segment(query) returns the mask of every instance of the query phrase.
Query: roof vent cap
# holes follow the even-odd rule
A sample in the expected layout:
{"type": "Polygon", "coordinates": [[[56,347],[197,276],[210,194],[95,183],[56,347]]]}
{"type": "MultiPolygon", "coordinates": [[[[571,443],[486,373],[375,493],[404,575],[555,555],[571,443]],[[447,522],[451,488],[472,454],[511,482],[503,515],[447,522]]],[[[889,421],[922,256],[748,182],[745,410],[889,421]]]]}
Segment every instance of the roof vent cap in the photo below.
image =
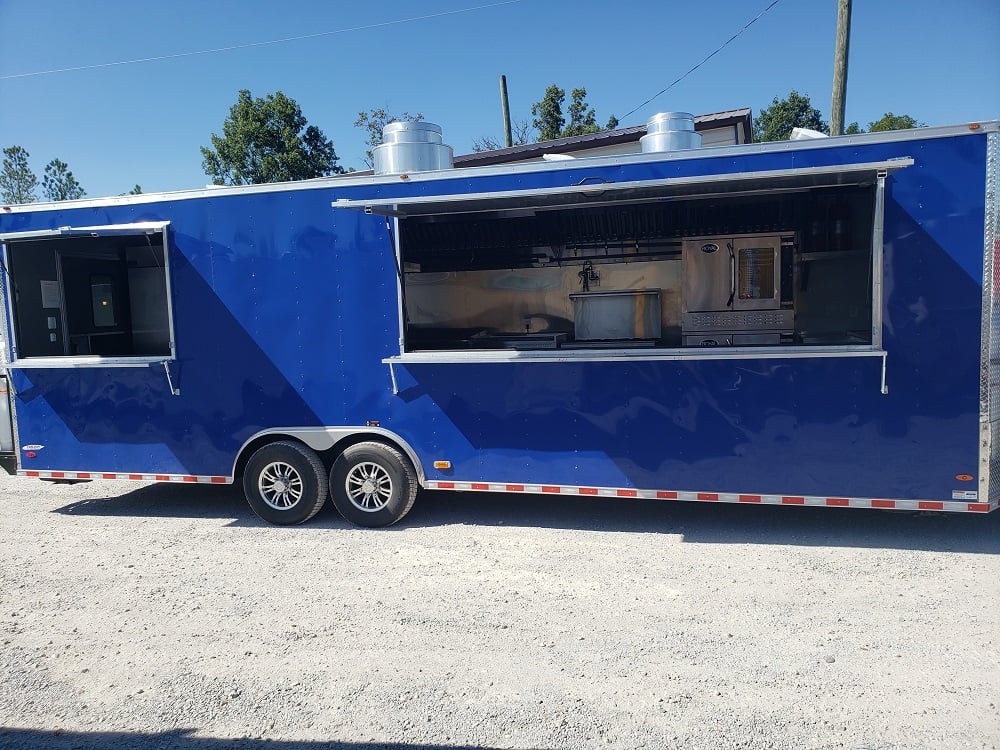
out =
{"type": "Polygon", "coordinates": [[[442,130],[440,126],[426,121],[415,121],[403,122],[393,121],[383,127],[383,142],[373,150],[373,166],[376,175],[393,174],[449,169],[453,167],[453,148],[443,144],[442,130]]]}
{"type": "Polygon", "coordinates": [[[694,115],[684,112],[665,112],[656,114],[647,121],[647,134],[639,139],[643,153],[651,153],[700,148],[702,144],[702,136],[695,132],[694,115]]]}

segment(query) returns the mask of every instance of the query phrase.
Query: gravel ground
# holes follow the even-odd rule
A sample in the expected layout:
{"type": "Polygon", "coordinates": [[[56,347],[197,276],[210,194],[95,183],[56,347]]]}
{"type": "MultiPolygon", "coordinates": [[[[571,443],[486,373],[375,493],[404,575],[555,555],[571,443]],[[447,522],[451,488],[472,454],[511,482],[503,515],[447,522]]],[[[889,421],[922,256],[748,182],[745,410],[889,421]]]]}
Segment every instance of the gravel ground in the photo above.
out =
{"type": "Polygon", "coordinates": [[[397,527],[372,532],[348,527],[329,506],[306,527],[278,528],[259,523],[235,488],[102,482],[64,487],[0,475],[0,746],[71,748],[337,748],[341,750],[545,748],[997,748],[1000,738],[1000,512],[987,517],[423,492],[410,516],[397,527]]]}

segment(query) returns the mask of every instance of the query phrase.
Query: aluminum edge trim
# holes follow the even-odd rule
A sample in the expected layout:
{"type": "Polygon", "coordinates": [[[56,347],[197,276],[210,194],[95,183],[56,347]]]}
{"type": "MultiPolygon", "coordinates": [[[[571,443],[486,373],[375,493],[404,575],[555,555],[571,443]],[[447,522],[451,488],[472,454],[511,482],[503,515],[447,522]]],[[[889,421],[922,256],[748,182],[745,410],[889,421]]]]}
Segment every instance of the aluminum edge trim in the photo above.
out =
{"type": "Polygon", "coordinates": [[[872,321],[871,340],[874,347],[881,349],[882,345],[882,322],[884,318],[883,301],[884,257],[884,212],[887,175],[880,173],[876,183],[872,236],[872,321]]]}
{"type": "Polygon", "coordinates": [[[504,482],[452,480],[431,480],[426,483],[426,489],[437,490],[487,492],[517,494],[538,494],[585,498],[595,497],[625,499],[668,500],[688,502],[773,505],[832,508],[852,508],[914,511],[963,512],[984,514],[996,510],[997,504],[974,500],[895,499],[874,497],[856,497],[825,495],[765,494],[730,492],[709,492],[693,490],[663,490],[566,485],[550,485],[534,482],[504,482]]]}
{"type": "MultiPolygon", "coordinates": [[[[21,468],[21,461],[20,440],[17,415],[17,396],[12,374],[9,370],[12,343],[8,323],[8,315],[12,315],[12,302],[9,298],[11,292],[8,273],[4,270],[0,270],[0,341],[3,345],[0,354],[0,369],[6,377],[8,393],[1,396],[7,398],[11,425],[12,450],[15,456],[15,472],[21,468]]],[[[9,269],[8,249],[5,243],[0,243],[0,258],[3,262],[3,269],[9,269]]]]}
{"type": "Polygon", "coordinates": [[[1000,251],[1000,134],[991,131],[987,137],[987,158],[986,171],[981,323],[980,412],[979,498],[982,502],[995,503],[1000,499],[1000,482],[996,482],[998,489],[991,493],[994,482],[993,471],[1000,468],[993,466],[993,457],[996,426],[992,421],[992,400],[1000,397],[1000,393],[994,394],[994,379],[1000,380],[1000,364],[992,361],[994,348],[1000,343],[997,317],[1000,313],[1000,290],[996,289],[996,275],[1000,269],[995,269],[996,256],[1000,251]]]}
{"type": "Polygon", "coordinates": [[[44,480],[59,479],[86,481],[114,480],[119,481],[141,481],[174,483],[233,484],[233,477],[220,475],[203,475],[126,471],[98,471],[43,469],[34,469],[19,467],[17,471],[17,476],[28,478],[35,478],[44,480]]]}
{"type": "Polygon", "coordinates": [[[597,355],[593,349],[539,351],[531,350],[461,351],[412,352],[382,359],[383,364],[448,364],[473,363],[587,362],[678,361],[785,359],[864,357],[880,358],[886,356],[884,351],[869,347],[854,349],[848,347],[813,349],[805,347],[781,347],[779,351],[765,351],[780,347],[726,347],[727,351],[698,347],[691,347],[687,349],[670,349],[657,352],[646,349],[608,349],[597,355]]]}

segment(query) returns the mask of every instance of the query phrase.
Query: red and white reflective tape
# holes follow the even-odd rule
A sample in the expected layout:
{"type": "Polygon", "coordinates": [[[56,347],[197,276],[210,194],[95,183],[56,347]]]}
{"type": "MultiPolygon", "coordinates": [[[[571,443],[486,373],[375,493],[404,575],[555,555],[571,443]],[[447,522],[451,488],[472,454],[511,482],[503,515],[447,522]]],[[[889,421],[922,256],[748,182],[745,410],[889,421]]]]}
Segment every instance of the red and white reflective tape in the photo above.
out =
{"type": "Polygon", "coordinates": [[[998,508],[998,503],[922,500],[889,499],[725,493],[628,489],[618,488],[482,482],[440,481],[425,481],[424,486],[428,489],[505,493],[554,494],[570,496],[586,496],[678,500],[682,501],[829,507],[840,507],[985,513],[998,508]]]}
{"type": "Polygon", "coordinates": [[[100,472],[19,470],[16,475],[44,479],[83,480],[96,480],[100,479],[145,481],[152,482],[201,483],[214,484],[229,484],[233,481],[231,477],[164,474],[100,472]]]}

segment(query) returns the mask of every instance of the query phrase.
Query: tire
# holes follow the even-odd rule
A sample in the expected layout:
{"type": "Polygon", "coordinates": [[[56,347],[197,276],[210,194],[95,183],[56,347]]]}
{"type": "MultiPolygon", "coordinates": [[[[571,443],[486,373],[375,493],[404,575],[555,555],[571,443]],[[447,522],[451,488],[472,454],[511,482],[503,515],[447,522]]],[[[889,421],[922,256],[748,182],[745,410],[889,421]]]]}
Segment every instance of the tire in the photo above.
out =
{"type": "Polygon", "coordinates": [[[253,511],[263,520],[276,525],[294,525],[303,523],[319,512],[328,496],[326,470],[316,453],[303,444],[290,441],[278,441],[259,448],[251,457],[244,472],[243,483],[246,498],[253,511]]]}
{"type": "Polygon", "coordinates": [[[366,527],[383,527],[396,523],[409,512],[415,502],[418,486],[415,470],[409,460],[396,448],[379,442],[363,442],[347,448],[335,461],[330,474],[330,492],[332,501],[340,514],[351,523],[366,527]]]}

